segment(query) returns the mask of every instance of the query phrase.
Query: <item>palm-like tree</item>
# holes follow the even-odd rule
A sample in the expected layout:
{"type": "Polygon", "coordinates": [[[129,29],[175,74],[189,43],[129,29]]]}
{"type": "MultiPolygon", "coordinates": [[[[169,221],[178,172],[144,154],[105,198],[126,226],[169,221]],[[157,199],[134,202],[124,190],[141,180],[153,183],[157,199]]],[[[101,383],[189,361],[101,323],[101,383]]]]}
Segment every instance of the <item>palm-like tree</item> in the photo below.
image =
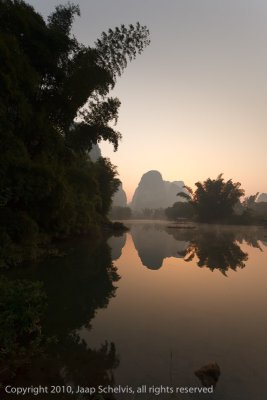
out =
{"type": "Polygon", "coordinates": [[[224,220],[231,216],[234,212],[234,208],[240,197],[244,195],[244,191],[239,182],[234,183],[232,180],[224,181],[223,174],[221,174],[215,179],[208,178],[206,181],[194,183],[197,188],[194,192],[190,187],[186,186],[184,187],[188,193],[180,192],[176,195],[186,199],[194,206],[198,219],[204,222],[211,222],[224,220]]]}

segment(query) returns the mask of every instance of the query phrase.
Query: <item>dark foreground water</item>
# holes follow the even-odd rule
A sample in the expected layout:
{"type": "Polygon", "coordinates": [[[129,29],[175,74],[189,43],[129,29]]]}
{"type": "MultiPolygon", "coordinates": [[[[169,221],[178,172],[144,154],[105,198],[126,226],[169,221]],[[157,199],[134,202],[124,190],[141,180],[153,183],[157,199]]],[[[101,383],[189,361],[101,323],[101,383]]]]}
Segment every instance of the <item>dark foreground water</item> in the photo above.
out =
{"type": "MultiPolygon", "coordinates": [[[[205,399],[228,400],[267,400],[266,374],[267,370],[267,231],[262,228],[197,227],[193,229],[172,228],[172,224],[149,222],[127,223],[131,230],[126,235],[109,239],[108,244],[83,240],[68,247],[66,257],[53,259],[36,266],[32,266],[8,275],[9,282],[19,279],[42,282],[42,290],[45,294],[47,306],[40,319],[39,333],[34,332],[32,343],[15,337],[18,357],[11,352],[6,363],[1,365],[2,398],[49,399],[205,399]],[[27,393],[18,395],[5,393],[8,384],[8,392],[18,387],[27,388],[27,393]],[[213,394],[198,394],[204,384],[209,387],[213,384],[213,394]],[[194,373],[206,365],[208,370],[199,377],[194,373]],[[21,345],[24,349],[21,355],[21,345]]],[[[11,335],[7,328],[1,336],[11,335]]]]}

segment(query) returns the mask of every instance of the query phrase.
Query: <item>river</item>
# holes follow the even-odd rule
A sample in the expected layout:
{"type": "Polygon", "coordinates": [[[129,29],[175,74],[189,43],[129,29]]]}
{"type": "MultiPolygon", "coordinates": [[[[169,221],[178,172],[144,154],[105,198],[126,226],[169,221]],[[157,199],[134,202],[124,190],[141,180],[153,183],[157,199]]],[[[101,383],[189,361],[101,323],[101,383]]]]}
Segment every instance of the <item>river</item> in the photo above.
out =
{"type": "MultiPolygon", "coordinates": [[[[176,228],[172,223],[149,221],[129,222],[125,224],[131,229],[123,236],[110,238],[107,245],[102,243],[94,244],[86,240],[76,242],[66,256],[49,260],[20,272],[21,278],[34,279],[42,282],[48,301],[43,330],[48,337],[55,338],[44,356],[34,359],[11,380],[12,385],[68,385],[72,387],[114,386],[121,392],[91,398],[120,399],[170,399],[262,400],[267,397],[266,381],[267,361],[266,339],[267,335],[267,229],[254,227],[196,226],[190,229],[176,228]],[[216,379],[208,382],[213,384],[214,394],[170,392],[182,388],[205,387],[197,372],[213,365],[217,371],[216,379]]],[[[69,398],[74,397],[60,392],[55,398],[69,398]]],[[[90,398],[87,394],[81,393],[73,398],[90,398]]]]}

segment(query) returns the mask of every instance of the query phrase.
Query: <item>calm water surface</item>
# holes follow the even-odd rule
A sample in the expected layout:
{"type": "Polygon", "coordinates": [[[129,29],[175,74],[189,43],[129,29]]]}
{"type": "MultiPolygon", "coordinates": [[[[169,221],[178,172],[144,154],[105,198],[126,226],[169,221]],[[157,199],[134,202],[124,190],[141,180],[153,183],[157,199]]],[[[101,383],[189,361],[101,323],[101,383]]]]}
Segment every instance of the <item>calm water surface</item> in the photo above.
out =
{"type": "Polygon", "coordinates": [[[194,386],[201,384],[193,371],[214,361],[220,366],[221,373],[213,399],[267,399],[266,375],[267,299],[267,232],[256,228],[232,228],[220,227],[185,230],[169,228],[165,224],[149,223],[134,223],[129,225],[131,229],[126,236],[126,242],[120,253],[121,240],[114,238],[109,242],[117,256],[115,264],[121,277],[115,297],[110,300],[108,308],[98,312],[92,324],[92,330],[82,326],[78,333],[90,346],[97,347],[107,339],[115,343],[120,359],[120,364],[114,371],[116,384],[129,384],[137,386],[142,384],[194,386]]]}
{"type": "MultiPolygon", "coordinates": [[[[166,222],[132,222],[127,224],[131,230],[122,237],[113,237],[108,241],[111,251],[104,244],[94,245],[86,241],[75,246],[71,254],[63,258],[50,261],[28,271],[28,275],[42,282],[48,297],[48,309],[44,329],[48,335],[57,336],[57,342],[47,354],[45,361],[39,359],[31,363],[12,379],[14,384],[49,383],[79,385],[108,384],[138,386],[143,385],[202,386],[194,372],[203,366],[217,362],[221,372],[214,395],[141,395],[137,396],[125,395],[108,396],[107,399],[200,399],[209,398],[221,400],[263,400],[267,398],[267,386],[266,382],[267,362],[266,338],[267,334],[267,230],[261,228],[198,227],[194,229],[179,229],[166,222]]],[[[56,398],[70,398],[59,394],[56,398]]],[[[81,400],[89,396],[77,396],[81,400]]]]}

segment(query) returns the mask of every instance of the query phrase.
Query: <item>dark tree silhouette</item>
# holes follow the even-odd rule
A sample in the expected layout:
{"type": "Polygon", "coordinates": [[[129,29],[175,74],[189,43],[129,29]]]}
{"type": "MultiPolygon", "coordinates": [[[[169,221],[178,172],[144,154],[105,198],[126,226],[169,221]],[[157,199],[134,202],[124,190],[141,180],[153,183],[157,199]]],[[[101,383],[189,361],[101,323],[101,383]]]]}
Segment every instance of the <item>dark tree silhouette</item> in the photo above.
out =
{"type": "MultiPolygon", "coordinates": [[[[111,254],[110,249],[104,241],[97,241],[88,247],[88,241],[79,239],[75,245],[75,249],[69,251],[68,257],[62,258],[57,258],[41,264],[36,268],[28,266],[23,269],[11,270],[7,277],[0,279],[1,298],[0,311],[0,388],[8,384],[13,384],[17,386],[32,386],[67,385],[71,383],[74,389],[78,385],[83,386],[114,385],[113,371],[120,361],[114,343],[105,342],[96,349],[91,349],[77,334],[77,330],[83,327],[90,329],[92,320],[98,309],[107,307],[110,299],[115,296],[116,288],[115,283],[119,278],[117,271],[111,260],[111,254]]],[[[67,394],[62,392],[56,396],[60,399],[65,399],[67,394]]],[[[94,397],[87,395],[78,397],[86,399],[94,397]]],[[[105,399],[113,399],[113,395],[107,395],[105,399]]],[[[68,396],[75,399],[79,396],[68,396]]],[[[31,398],[36,396],[27,396],[31,398]]]]}
{"type": "Polygon", "coordinates": [[[215,179],[208,178],[205,182],[198,182],[195,184],[197,188],[194,193],[191,188],[187,187],[189,194],[181,192],[176,195],[187,199],[195,209],[198,220],[204,222],[217,222],[225,220],[233,215],[234,211],[234,207],[238,201],[240,197],[244,195],[244,191],[239,182],[234,183],[231,179],[225,182],[221,174],[215,179]]]}
{"type": "Polygon", "coordinates": [[[149,44],[149,33],[147,28],[139,24],[120,27],[103,34],[93,47],[87,47],[77,41],[71,33],[72,24],[75,16],[79,15],[79,8],[72,4],[57,6],[46,22],[31,6],[22,1],[0,0],[0,142],[1,146],[0,165],[0,266],[13,265],[39,256],[41,244],[53,237],[62,237],[97,231],[102,224],[106,223],[112,196],[116,190],[119,182],[116,177],[117,171],[108,160],[101,160],[94,164],[90,161],[89,152],[93,145],[102,140],[109,141],[116,151],[122,134],[114,129],[118,117],[119,99],[108,97],[108,92],[115,86],[117,76],[121,74],[126,65],[149,44]]]}

